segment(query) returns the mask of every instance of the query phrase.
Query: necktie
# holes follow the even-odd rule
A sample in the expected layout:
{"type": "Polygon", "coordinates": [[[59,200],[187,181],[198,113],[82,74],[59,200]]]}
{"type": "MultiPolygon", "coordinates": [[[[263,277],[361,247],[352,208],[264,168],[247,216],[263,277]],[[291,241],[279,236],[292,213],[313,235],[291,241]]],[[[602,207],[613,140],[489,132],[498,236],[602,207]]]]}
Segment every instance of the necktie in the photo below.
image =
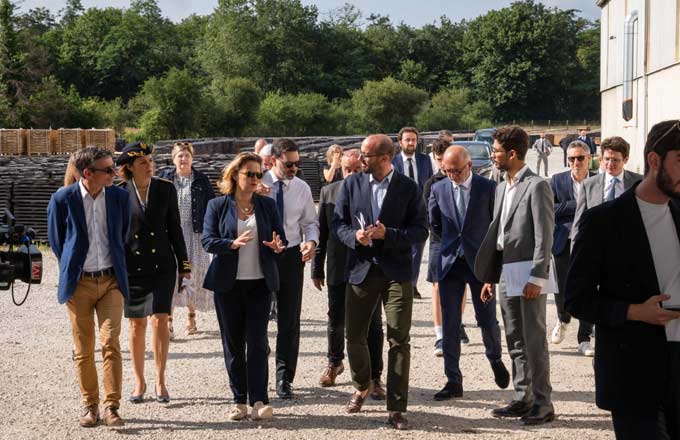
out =
{"type": "Polygon", "coordinates": [[[543,139],[541,139],[541,153],[545,153],[546,152],[545,145],[545,140],[543,139]]]}
{"type": "Polygon", "coordinates": [[[618,182],[618,178],[614,177],[611,181],[611,186],[606,198],[606,201],[611,201],[615,199],[615,194],[616,186],[618,182]]]}
{"type": "Polygon", "coordinates": [[[413,180],[415,180],[414,168],[413,167],[413,162],[412,158],[409,158],[407,159],[408,163],[408,177],[412,179],[413,180]]]}
{"type": "MultiPolygon", "coordinates": [[[[461,185],[457,185],[454,192],[455,198],[456,210],[458,217],[459,223],[461,230],[461,236],[462,234],[462,230],[466,214],[466,210],[464,196],[463,192],[465,188],[461,185]]],[[[462,239],[457,252],[458,257],[463,255],[463,250],[462,239]]]]}
{"type": "Polygon", "coordinates": [[[284,220],[284,204],[283,189],[284,185],[283,181],[279,180],[277,183],[278,185],[278,189],[276,197],[276,202],[279,214],[280,214],[281,221],[283,224],[284,220]]]}

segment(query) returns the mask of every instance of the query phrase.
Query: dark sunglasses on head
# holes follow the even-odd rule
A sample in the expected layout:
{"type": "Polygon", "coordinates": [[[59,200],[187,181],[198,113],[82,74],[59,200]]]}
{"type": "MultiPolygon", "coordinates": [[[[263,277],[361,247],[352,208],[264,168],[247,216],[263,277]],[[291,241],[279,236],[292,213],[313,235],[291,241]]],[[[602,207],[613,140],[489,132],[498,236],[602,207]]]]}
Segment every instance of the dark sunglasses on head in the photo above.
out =
{"type": "Polygon", "coordinates": [[[241,172],[248,178],[251,178],[256,177],[254,178],[260,179],[263,177],[263,173],[261,172],[247,171],[243,171],[245,172],[241,172]]]}
{"type": "Polygon", "coordinates": [[[294,162],[288,161],[284,162],[283,163],[286,168],[291,168],[294,166],[299,168],[301,162],[299,161],[294,162]]]}
{"type": "Polygon", "coordinates": [[[98,172],[97,171],[109,174],[109,175],[113,175],[117,172],[116,171],[115,167],[97,168],[91,167],[90,170],[94,172],[98,172]]]}
{"type": "Polygon", "coordinates": [[[568,161],[574,163],[572,162],[577,161],[581,162],[585,160],[585,155],[581,155],[577,156],[574,156],[568,157],[568,161]]]}

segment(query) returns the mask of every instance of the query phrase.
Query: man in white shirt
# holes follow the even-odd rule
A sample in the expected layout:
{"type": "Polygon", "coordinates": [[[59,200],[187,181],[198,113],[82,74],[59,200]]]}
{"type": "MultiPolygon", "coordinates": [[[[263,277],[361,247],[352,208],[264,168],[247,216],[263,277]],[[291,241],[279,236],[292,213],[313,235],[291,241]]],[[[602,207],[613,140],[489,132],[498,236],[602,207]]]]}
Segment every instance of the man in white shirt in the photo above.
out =
{"type": "Polygon", "coordinates": [[[600,408],[611,411],[616,439],[680,439],[680,298],[680,171],[680,121],[665,121],[652,126],[645,147],[645,176],[641,182],[615,200],[590,209],[583,214],[580,231],[575,238],[566,290],[566,308],[573,316],[595,323],[597,346],[594,365],[595,373],[596,403],[600,408]]]}
{"type": "Polygon", "coordinates": [[[277,328],[276,363],[277,393],[280,398],[289,399],[293,397],[291,385],[294,380],[299,350],[301,305],[305,262],[309,261],[314,255],[319,236],[319,225],[310,187],[307,183],[295,176],[301,164],[298,146],[290,139],[276,139],[272,147],[273,168],[264,175],[263,182],[270,190],[268,195],[275,200],[283,223],[287,241],[287,248],[279,259],[280,289],[277,293],[277,328]]]}

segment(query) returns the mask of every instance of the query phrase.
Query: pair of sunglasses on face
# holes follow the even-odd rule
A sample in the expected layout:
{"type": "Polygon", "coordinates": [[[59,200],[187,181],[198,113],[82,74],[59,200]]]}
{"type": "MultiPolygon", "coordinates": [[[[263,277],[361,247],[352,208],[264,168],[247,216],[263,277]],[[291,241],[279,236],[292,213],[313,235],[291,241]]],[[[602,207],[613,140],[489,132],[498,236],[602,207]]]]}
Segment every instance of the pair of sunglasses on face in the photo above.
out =
{"type": "Polygon", "coordinates": [[[263,175],[263,173],[261,172],[247,171],[243,171],[241,174],[245,175],[248,178],[252,178],[254,177],[258,179],[262,179],[263,175]]]}

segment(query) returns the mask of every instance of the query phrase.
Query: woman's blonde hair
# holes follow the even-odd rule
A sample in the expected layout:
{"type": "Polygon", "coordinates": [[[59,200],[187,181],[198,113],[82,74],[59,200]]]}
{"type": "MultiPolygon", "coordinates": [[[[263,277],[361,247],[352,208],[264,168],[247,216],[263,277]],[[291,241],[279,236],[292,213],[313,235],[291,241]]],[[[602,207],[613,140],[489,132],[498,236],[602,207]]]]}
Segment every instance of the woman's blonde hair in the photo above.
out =
{"type": "Polygon", "coordinates": [[[253,161],[258,163],[262,168],[262,158],[258,155],[252,152],[244,152],[238,154],[224,169],[221,175],[221,178],[218,183],[218,187],[221,193],[227,195],[234,195],[236,188],[236,180],[235,176],[244,165],[247,162],[253,161]]]}
{"type": "Polygon", "coordinates": [[[329,147],[326,152],[326,156],[327,164],[330,165],[332,164],[333,156],[333,154],[339,150],[342,154],[343,150],[343,148],[341,145],[335,144],[329,147]]]}
{"type": "Polygon", "coordinates": [[[64,178],[64,186],[68,186],[76,182],[80,179],[80,175],[75,165],[75,155],[71,154],[65,171],[64,178]]]}
{"type": "Polygon", "coordinates": [[[172,154],[172,158],[174,161],[175,156],[181,152],[184,151],[188,152],[193,158],[194,154],[194,151],[193,146],[191,142],[177,142],[173,145],[172,154]]]}

